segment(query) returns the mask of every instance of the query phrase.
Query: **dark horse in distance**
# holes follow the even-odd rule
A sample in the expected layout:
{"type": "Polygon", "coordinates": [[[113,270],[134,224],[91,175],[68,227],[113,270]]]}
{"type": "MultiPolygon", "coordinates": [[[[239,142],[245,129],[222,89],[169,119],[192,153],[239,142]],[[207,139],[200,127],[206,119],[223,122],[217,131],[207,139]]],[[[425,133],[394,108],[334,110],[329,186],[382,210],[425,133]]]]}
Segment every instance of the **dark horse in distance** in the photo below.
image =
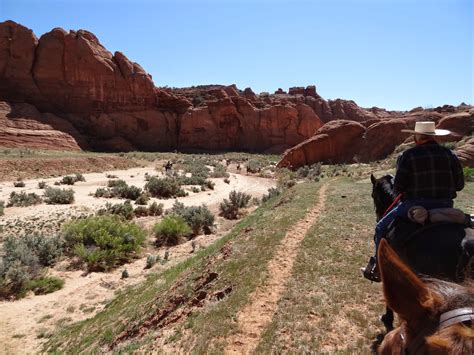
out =
{"type": "MultiPolygon", "coordinates": [[[[462,247],[462,243],[465,236],[464,225],[451,223],[428,223],[424,226],[414,224],[402,218],[397,218],[392,229],[387,236],[387,240],[398,255],[416,274],[433,277],[455,282],[461,282],[465,276],[465,272],[464,251],[462,247]]],[[[393,178],[390,174],[377,179],[372,175],[372,195],[378,222],[396,198],[393,185],[393,178]]],[[[387,307],[386,312],[381,318],[387,330],[393,329],[393,322],[394,318],[393,311],[387,307]]]]}

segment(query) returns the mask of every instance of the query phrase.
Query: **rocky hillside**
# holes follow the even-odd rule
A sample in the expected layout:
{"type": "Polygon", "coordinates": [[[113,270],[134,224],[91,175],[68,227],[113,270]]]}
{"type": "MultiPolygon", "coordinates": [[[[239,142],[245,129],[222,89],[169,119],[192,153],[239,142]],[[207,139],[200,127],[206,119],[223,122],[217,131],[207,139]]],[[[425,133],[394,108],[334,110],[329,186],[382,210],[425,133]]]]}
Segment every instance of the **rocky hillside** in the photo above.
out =
{"type": "MultiPolygon", "coordinates": [[[[0,139],[3,146],[28,146],[58,149],[90,149],[110,151],[147,150],[241,150],[278,153],[307,140],[320,142],[329,153],[320,152],[320,145],[315,146],[318,154],[292,161],[292,167],[300,161],[312,162],[315,158],[327,161],[342,161],[378,159],[391,152],[402,139],[398,133],[399,127],[410,126],[418,118],[440,120],[449,114],[469,111],[469,106],[445,106],[432,110],[415,109],[410,112],[392,112],[377,108],[365,109],[348,100],[325,100],[318,95],[314,86],[289,88],[288,93],[279,88],[274,94],[264,93],[256,94],[249,88],[240,90],[234,86],[216,85],[177,89],[155,87],[150,75],[120,52],[111,53],[104,48],[94,34],[84,30],[70,32],[57,28],[37,38],[31,30],[12,21],[0,22],[0,99],[2,108],[0,114],[0,139]]],[[[466,128],[463,124],[457,139],[472,132],[472,110],[466,128]]]]}

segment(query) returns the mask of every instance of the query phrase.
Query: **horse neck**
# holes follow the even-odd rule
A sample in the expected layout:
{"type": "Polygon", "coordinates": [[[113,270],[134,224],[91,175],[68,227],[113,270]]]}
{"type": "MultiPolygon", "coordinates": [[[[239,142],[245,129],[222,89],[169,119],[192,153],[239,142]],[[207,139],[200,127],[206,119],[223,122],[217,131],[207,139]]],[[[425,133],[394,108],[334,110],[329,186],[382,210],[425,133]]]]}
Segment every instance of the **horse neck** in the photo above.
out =
{"type": "Polygon", "coordinates": [[[383,186],[379,186],[377,191],[376,192],[377,197],[375,198],[374,196],[374,203],[377,217],[380,219],[382,218],[384,213],[385,213],[396,197],[394,191],[387,185],[383,186]]]}

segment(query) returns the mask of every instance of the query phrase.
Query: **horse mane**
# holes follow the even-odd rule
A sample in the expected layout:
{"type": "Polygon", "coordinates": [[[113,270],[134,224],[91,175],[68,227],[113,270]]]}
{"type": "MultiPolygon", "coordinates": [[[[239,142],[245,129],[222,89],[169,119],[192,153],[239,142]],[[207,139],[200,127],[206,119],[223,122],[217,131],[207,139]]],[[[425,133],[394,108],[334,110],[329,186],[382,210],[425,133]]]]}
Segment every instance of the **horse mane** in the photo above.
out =
{"type": "Polygon", "coordinates": [[[434,278],[425,277],[421,280],[427,285],[429,289],[442,297],[444,301],[439,310],[441,312],[445,312],[453,309],[466,307],[474,305],[474,279],[467,280],[462,284],[458,284],[434,278]]]}
{"type": "Polygon", "coordinates": [[[373,187],[373,191],[372,196],[374,200],[375,209],[378,214],[382,214],[388,207],[392,203],[396,196],[396,194],[394,190],[393,177],[392,175],[386,175],[376,180],[378,181],[376,183],[373,187]]]}

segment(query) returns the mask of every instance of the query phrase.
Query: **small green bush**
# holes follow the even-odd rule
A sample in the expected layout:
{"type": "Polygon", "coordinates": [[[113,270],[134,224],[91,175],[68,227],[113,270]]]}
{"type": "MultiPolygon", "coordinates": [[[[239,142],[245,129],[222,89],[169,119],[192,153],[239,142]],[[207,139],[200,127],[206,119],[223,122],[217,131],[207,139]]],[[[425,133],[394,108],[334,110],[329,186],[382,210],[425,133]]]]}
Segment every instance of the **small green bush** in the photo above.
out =
{"type": "Polygon", "coordinates": [[[76,173],[75,176],[76,182],[84,182],[86,181],[84,176],[80,173],[76,173]]]}
{"type": "Polygon", "coordinates": [[[15,296],[16,297],[22,297],[29,289],[27,286],[30,281],[41,277],[41,271],[44,266],[52,266],[59,258],[62,254],[62,241],[57,237],[46,237],[39,235],[27,235],[21,238],[10,236],[5,238],[3,245],[3,255],[0,260],[0,296],[5,297],[15,296]]]}
{"type": "Polygon", "coordinates": [[[161,222],[157,223],[154,227],[154,233],[156,237],[156,246],[173,246],[179,244],[184,239],[192,234],[192,230],[181,216],[171,215],[164,218],[161,222]]]}
{"type": "Polygon", "coordinates": [[[60,182],[61,184],[66,185],[74,185],[76,181],[76,177],[74,176],[64,176],[60,182]]]}
{"type": "Polygon", "coordinates": [[[135,203],[139,205],[147,205],[150,199],[150,196],[146,193],[142,193],[136,198],[135,203]]]}
{"type": "Polygon", "coordinates": [[[117,216],[100,216],[90,217],[80,220],[70,222],[64,226],[62,233],[66,244],[66,248],[69,253],[78,256],[82,261],[86,263],[90,271],[105,271],[127,262],[137,255],[145,239],[145,233],[142,228],[133,223],[126,222],[122,220],[117,216]]]}
{"type": "Polygon", "coordinates": [[[11,192],[9,201],[7,205],[7,207],[25,207],[42,203],[42,200],[40,196],[39,196],[35,193],[30,193],[22,192],[18,193],[14,192],[11,192]]]}
{"type": "Polygon", "coordinates": [[[206,180],[205,185],[208,188],[212,190],[214,190],[215,184],[215,183],[210,180],[206,180]]]}
{"type": "Polygon", "coordinates": [[[168,198],[179,197],[185,195],[185,191],[181,189],[179,182],[175,179],[171,178],[163,178],[151,177],[149,181],[145,184],[145,190],[149,192],[153,197],[162,198],[168,198]]]}
{"type": "Polygon", "coordinates": [[[163,209],[164,205],[160,203],[158,204],[157,202],[153,202],[149,207],[148,209],[149,211],[149,215],[152,216],[159,216],[163,214],[163,209]]]}
{"type": "Polygon", "coordinates": [[[242,192],[237,192],[234,190],[229,193],[229,200],[225,199],[219,206],[220,210],[220,215],[227,219],[237,219],[239,214],[239,210],[246,207],[251,199],[251,196],[242,192]]]}
{"type": "Polygon", "coordinates": [[[108,188],[98,188],[94,194],[94,197],[116,198],[120,198],[134,200],[138,199],[142,193],[142,189],[135,186],[130,186],[123,180],[108,180],[108,188]]]}
{"type": "Polygon", "coordinates": [[[38,181],[38,188],[40,189],[44,189],[47,185],[48,184],[44,181],[40,181],[39,183],[38,181]]]}
{"type": "Polygon", "coordinates": [[[19,180],[20,181],[17,181],[13,183],[14,187],[25,187],[25,183],[23,181],[19,180]]]}
{"type": "Polygon", "coordinates": [[[3,216],[4,215],[4,211],[5,205],[4,201],[0,201],[0,216],[3,216]]]}
{"type": "Polygon", "coordinates": [[[153,267],[159,260],[160,259],[159,256],[155,255],[148,255],[146,262],[146,264],[145,269],[149,269],[153,267]]]}
{"type": "Polygon", "coordinates": [[[223,165],[219,163],[217,163],[214,167],[213,171],[210,176],[214,178],[229,178],[230,174],[226,171],[226,167],[223,165]]]}
{"type": "Polygon", "coordinates": [[[463,170],[465,181],[473,182],[474,180],[474,168],[465,166],[467,167],[462,168],[464,169],[463,170]]]}
{"type": "Polygon", "coordinates": [[[136,217],[153,216],[158,216],[162,214],[163,212],[163,204],[158,204],[154,202],[148,207],[143,206],[139,206],[134,210],[134,214],[136,217]]]}
{"type": "Polygon", "coordinates": [[[247,172],[254,173],[260,172],[263,167],[263,163],[261,161],[257,160],[249,160],[246,165],[246,168],[247,172]]]}
{"type": "Polygon", "coordinates": [[[277,188],[270,188],[269,190],[268,188],[267,194],[263,195],[262,198],[262,203],[266,202],[267,201],[272,198],[281,194],[281,190],[277,188]]]}
{"type": "Polygon", "coordinates": [[[74,191],[71,189],[63,189],[57,188],[47,187],[43,195],[45,203],[50,204],[72,204],[74,201],[74,191]]]}
{"type": "Polygon", "coordinates": [[[110,215],[117,215],[127,220],[131,220],[134,216],[134,212],[133,207],[131,204],[130,200],[126,200],[124,203],[120,203],[116,204],[106,203],[105,207],[97,211],[97,215],[101,216],[109,214],[110,215]]]}
{"type": "Polygon", "coordinates": [[[225,178],[223,181],[227,184],[230,184],[230,179],[229,178],[225,178]]]}
{"type": "Polygon", "coordinates": [[[35,295],[39,295],[48,294],[60,289],[64,286],[64,280],[56,277],[42,277],[28,281],[24,287],[24,291],[34,291],[35,295]]]}
{"type": "Polygon", "coordinates": [[[202,231],[206,234],[210,234],[214,225],[215,218],[211,211],[204,205],[200,206],[193,206],[187,207],[182,203],[181,203],[176,200],[170,212],[183,218],[186,222],[191,228],[194,235],[198,235],[202,231]]]}

